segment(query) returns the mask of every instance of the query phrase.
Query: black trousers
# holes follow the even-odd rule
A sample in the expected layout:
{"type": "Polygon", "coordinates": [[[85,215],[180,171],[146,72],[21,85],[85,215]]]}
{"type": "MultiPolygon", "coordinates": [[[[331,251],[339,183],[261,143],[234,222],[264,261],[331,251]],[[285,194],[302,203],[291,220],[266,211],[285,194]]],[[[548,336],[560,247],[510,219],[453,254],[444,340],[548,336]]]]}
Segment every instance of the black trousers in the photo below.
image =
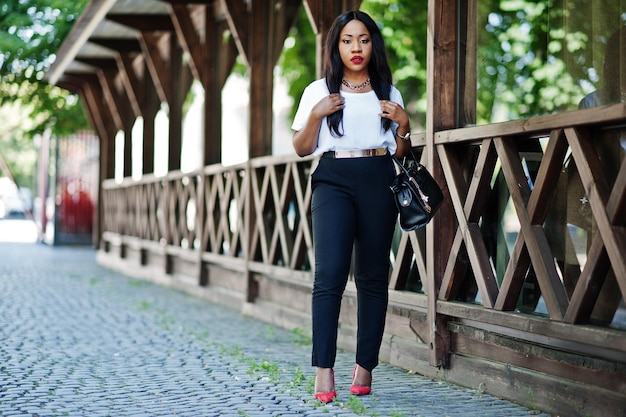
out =
{"type": "Polygon", "coordinates": [[[393,164],[390,155],[369,157],[338,159],[323,156],[312,176],[312,216],[315,262],[314,286],[312,296],[312,327],[313,333],[312,366],[334,368],[337,346],[337,335],[341,301],[350,270],[352,254],[354,247],[354,274],[357,291],[357,334],[356,363],[371,372],[378,364],[378,358],[384,329],[388,298],[388,288],[390,265],[390,249],[397,216],[397,210],[389,187],[395,175],[393,164]]]}

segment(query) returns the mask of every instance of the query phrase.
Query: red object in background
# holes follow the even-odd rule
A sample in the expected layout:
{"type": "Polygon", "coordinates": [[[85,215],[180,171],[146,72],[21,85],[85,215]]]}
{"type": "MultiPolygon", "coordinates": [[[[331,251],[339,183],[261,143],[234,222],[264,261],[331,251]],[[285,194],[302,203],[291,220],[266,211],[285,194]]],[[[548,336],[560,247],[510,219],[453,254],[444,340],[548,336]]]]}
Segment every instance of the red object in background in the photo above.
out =
{"type": "Polygon", "coordinates": [[[53,187],[50,194],[54,196],[54,213],[48,213],[48,226],[53,223],[52,233],[45,233],[48,235],[53,234],[53,244],[92,244],[98,192],[99,174],[99,140],[92,132],[80,132],[74,135],[61,137],[56,139],[56,151],[54,155],[56,178],[52,177],[50,181],[53,187]]]}
{"type": "Polygon", "coordinates": [[[93,231],[93,223],[94,209],[92,201],[88,191],[84,187],[85,185],[80,178],[72,178],[68,183],[67,179],[62,179],[63,183],[58,184],[60,191],[58,194],[61,198],[57,205],[59,212],[57,216],[57,231],[77,235],[91,235],[93,231]]]}

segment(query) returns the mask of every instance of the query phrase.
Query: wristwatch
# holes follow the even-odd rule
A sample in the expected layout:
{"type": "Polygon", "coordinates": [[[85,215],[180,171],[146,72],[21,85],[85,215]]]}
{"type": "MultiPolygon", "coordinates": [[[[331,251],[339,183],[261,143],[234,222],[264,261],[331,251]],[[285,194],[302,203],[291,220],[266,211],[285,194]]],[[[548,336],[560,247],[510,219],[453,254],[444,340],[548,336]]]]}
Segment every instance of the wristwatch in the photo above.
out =
{"type": "Polygon", "coordinates": [[[409,131],[404,135],[400,135],[396,130],[395,136],[400,139],[404,141],[408,141],[410,140],[411,132],[409,131]]]}

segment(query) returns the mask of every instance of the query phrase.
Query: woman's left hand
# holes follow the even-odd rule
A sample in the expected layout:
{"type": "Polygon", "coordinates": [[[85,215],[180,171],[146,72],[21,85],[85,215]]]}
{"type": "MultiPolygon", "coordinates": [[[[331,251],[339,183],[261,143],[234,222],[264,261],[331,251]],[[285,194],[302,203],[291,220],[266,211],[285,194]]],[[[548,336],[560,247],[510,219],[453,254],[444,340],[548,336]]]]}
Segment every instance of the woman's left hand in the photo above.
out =
{"type": "MultiPolygon", "coordinates": [[[[398,128],[397,129],[399,134],[403,135],[410,131],[410,122],[408,114],[402,106],[395,102],[387,100],[380,100],[382,113],[380,115],[381,117],[389,119],[398,124],[398,128]]],[[[401,140],[396,136],[395,138],[397,146],[395,155],[399,157],[403,156],[408,153],[411,146],[410,140],[401,140]]]]}
{"type": "Polygon", "coordinates": [[[401,105],[395,102],[388,100],[380,100],[381,107],[382,113],[379,115],[384,118],[387,118],[398,124],[400,126],[405,127],[409,127],[409,119],[408,115],[404,109],[401,105]]]}

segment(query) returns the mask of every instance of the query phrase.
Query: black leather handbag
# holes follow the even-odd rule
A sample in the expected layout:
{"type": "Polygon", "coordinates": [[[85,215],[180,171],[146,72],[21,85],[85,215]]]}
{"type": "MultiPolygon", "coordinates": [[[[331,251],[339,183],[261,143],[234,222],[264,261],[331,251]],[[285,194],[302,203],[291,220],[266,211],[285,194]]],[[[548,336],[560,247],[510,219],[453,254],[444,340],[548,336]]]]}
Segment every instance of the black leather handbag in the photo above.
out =
{"type": "Polygon", "coordinates": [[[394,200],[399,212],[399,220],[401,229],[405,231],[412,231],[426,226],[433,216],[439,207],[443,199],[443,194],[439,186],[425,167],[419,163],[411,149],[411,156],[412,160],[406,161],[406,165],[402,163],[395,156],[391,156],[400,169],[400,173],[396,177],[390,186],[391,190],[394,194],[394,200]]]}

